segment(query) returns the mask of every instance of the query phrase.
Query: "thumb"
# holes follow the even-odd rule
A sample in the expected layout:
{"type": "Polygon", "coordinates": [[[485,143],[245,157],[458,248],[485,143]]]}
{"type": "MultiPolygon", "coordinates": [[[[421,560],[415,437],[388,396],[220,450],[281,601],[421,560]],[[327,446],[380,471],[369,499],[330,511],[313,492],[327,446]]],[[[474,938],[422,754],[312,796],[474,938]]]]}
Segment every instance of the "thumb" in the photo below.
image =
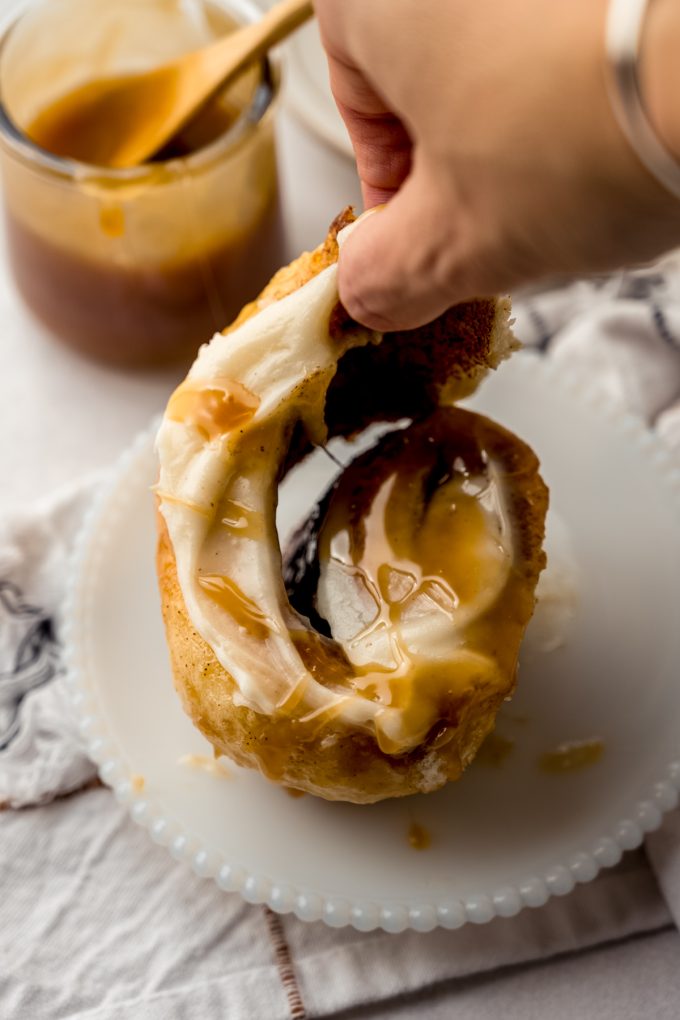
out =
{"type": "Polygon", "coordinates": [[[454,206],[449,196],[444,196],[432,176],[423,166],[416,166],[395,196],[380,210],[364,219],[347,238],[340,251],[338,273],[340,299],[350,315],[363,325],[383,332],[415,328],[431,321],[457,301],[468,295],[462,294],[456,269],[460,247],[456,234],[454,206]]]}

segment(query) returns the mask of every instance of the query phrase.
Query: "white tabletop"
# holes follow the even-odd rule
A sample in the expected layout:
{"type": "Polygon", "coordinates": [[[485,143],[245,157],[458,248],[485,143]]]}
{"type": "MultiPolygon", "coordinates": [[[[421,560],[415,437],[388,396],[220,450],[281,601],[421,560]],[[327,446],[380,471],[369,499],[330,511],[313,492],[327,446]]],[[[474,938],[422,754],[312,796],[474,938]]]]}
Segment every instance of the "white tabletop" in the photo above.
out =
{"type": "MultiPolygon", "coordinates": [[[[3,480],[0,498],[0,511],[28,502],[85,473],[110,464],[135,435],[163,405],[178,379],[179,369],[141,373],[117,371],[86,360],[55,341],[21,304],[7,271],[4,244],[0,256],[0,310],[2,329],[0,344],[0,476],[3,480]]],[[[288,260],[321,242],[334,215],[349,202],[360,208],[360,193],[352,162],[322,145],[284,111],[279,119],[279,157],[288,260]]]]}

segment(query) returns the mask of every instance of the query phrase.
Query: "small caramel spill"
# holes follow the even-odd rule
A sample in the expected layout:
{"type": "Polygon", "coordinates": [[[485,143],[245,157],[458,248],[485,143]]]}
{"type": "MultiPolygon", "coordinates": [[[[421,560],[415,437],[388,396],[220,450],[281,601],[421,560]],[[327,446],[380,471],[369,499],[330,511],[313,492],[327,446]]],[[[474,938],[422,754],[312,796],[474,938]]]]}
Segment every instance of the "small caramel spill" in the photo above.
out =
{"type": "Polygon", "coordinates": [[[490,733],[482,743],[477,754],[476,760],[485,765],[500,768],[514,749],[514,741],[495,733],[490,733]]]}
{"type": "Polygon", "coordinates": [[[601,759],[604,752],[604,745],[602,740],[596,738],[587,740],[564,742],[554,749],[541,755],[539,759],[539,768],[546,773],[556,774],[575,771],[594,765],[601,759]]]}
{"type": "Polygon", "coordinates": [[[407,836],[409,844],[413,849],[420,851],[428,849],[431,845],[431,835],[428,830],[418,823],[414,822],[409,827],[407,836]]]}
{"type": "Polygon", "coordinates": [[[236,428],[244,425],[253,417],[259,406],[260,399],[237,381],[215,379],[205,388],[195,387],[189,379],[180,385],[175,391],[169,401],[166,413],[167,419],[194,426],[207,443],[223,436],[236,428]]]}
{"type": "Polygon", "coordinates": [[[99,219],[101,231],[110,238],[120,238],[125,232],[125,218],[123,210],[119,205],[112,205],[110,206],[104,206],[100,211],[99,219]]]}
{"type": "Polygon", "coordinates": [[[197,769],[225,778],[232,778],[233,774],[224,763],[221,759],[197,754],[189,753],[181,756],[178,760],[178,764],[197,769]]]}
{"type": "MultiPolygon", "coordinates": [[[[530,717],[524,713],[509,712],[504,710],[503,713],[503,719],[510,723],[524,726],[530,721],[530,717]]],[[[511,700],[509,698],[505,700],[511,700]]]]}
{"type": "Polygon", "coordinates": [[[132,774],[130,781],[132,789],[137,793],[141,793],[145,787],[145,780],[143,776],[138,774],[132,774]]]}
{"type": "Polygon", "coordinates": [[[284,787],[286,794],[290,797],[294,799],[298,799],[305,796],[305,792],[294,788],[288,787],[284,787]]]}

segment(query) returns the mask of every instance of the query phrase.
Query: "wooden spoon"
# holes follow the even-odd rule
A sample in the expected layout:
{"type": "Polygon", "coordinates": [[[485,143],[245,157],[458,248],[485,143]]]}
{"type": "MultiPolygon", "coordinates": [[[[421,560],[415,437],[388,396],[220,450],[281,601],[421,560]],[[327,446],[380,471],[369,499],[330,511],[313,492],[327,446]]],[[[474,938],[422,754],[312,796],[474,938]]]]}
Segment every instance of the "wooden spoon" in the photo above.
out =
{"type": "Polygon", "coordinates": [[[143,163],[164,147],[205,105],[249,64],[258,59],[312,15],[312,4],[307,0],[282,0],[257,22],[243,27],[208,46],[148,72],[97,81],[81,87],[43,113],[29,132],[43,147],[55,153],[97,165],[115,168],[131,167],[143,163]]]}

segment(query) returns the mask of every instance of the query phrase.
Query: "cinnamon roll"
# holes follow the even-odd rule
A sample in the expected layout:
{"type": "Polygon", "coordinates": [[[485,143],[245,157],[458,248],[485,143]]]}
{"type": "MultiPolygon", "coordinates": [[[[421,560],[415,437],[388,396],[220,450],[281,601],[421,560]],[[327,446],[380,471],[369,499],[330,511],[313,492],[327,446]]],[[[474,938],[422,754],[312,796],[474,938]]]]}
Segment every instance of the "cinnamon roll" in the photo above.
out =
{"type": "Polygon", "coordinates": [[[187,713],[217,751],[285,785],[330,799],[366,802],[431,790],[459,777],[494,724],[497,709],[513,690],[520,642],[533,610],[536,583],[545,558],[542,549],[547,498],[535,455],[522,441],[489,419],[452,406],[515,349],[507,299],[476,300],[453,308],[425,328],[382,336],[351,321],[339,304],[337,289],[338,234],[354,219],[348,210],[334,223],[324,245],[282,269],[229,329],[202,348],[186,379],[170,399],[158,436],[158,570],[164,619],[176,686],[187,713]],[[283,566],[275,522],[278,483],[289,469],[330,436],[355,436],[373,422],[393,423],[393,428],[346,468],[295,537],[283,566]]]}

